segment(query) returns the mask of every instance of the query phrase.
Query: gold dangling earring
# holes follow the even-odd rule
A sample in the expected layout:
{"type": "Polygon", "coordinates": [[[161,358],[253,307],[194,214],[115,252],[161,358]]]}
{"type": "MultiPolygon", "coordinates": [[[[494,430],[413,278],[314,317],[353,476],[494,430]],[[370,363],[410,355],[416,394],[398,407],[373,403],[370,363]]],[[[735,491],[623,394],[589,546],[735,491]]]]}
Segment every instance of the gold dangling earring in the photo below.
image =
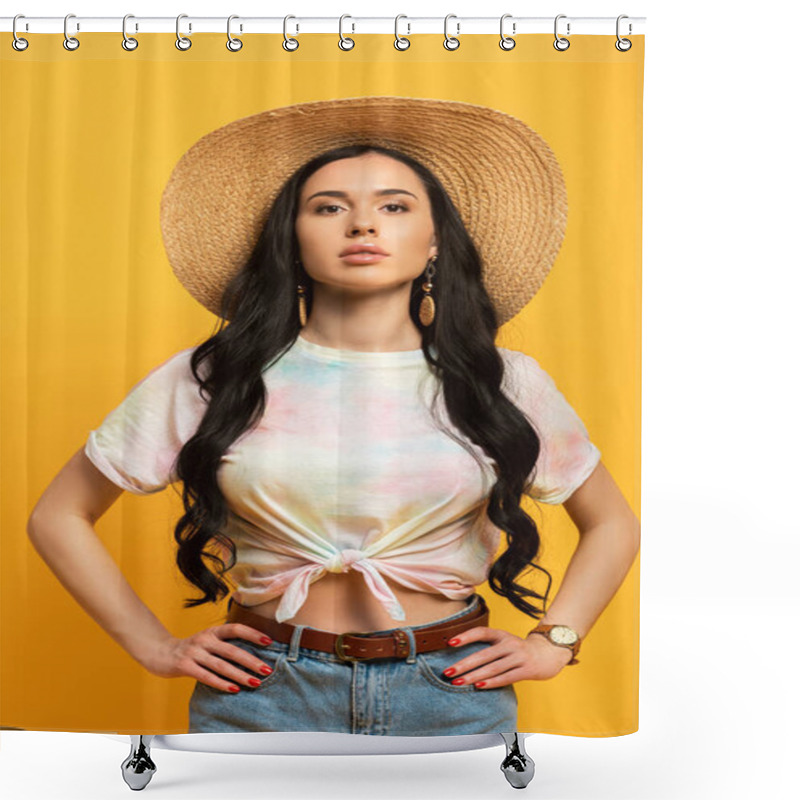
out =
{"type": "Polygon", "coordinates": [[[425,273],[426,281],[422,286],[424,295],[420,303],[419,314],[420,322],[426,327],[431,325],[435,317],[435,305],[434,300],[430,292],[433,287],[432,278],[436,268],[433,265],[436,260],[437,256],[433,256],[429,261],[426,267],[425,273]]]}
{"type": "Polygon", "coordinates": [[[300,323],[302,327],[305,327],[307,320],[307,314],[305,294],[305,288],[299,283],[297,287],[298,297],[298,306],[300,323]]]}
{"type": "Polygon", "coordinates": [[[433,256],[429,261],[426,267],[425,273],[426,281],[422,286],[424,294],[420,304],[419,311],[420,322],[426,327],[431,325],[435,317],[435,303],[433,298],[430,293],[433,287],[432,278],[436,268],[433,265],[438,256],[433,256]]]}
{"type": "MultiPolygon", "coordinates": [[[[307,313],[305,293],[305,287],[301,284],[297,284],[298,305],[299,319],[302,327],[305,327],[307,320],[307,313]]],[[[301,266],[299,260],[295,260],[295,266],[299,267],[301,266]]]]}
{"type": "MultiPolygon", "coordinates": [[[[305,327],[307,320],[307,314],[305,292],[306,290],[302,283],[297,283],[298,307],[299,316],[301,327],[305,327]]],[[[295,266],[299,268],[301,265],[299,260],[295,260],[295,266]]]]}

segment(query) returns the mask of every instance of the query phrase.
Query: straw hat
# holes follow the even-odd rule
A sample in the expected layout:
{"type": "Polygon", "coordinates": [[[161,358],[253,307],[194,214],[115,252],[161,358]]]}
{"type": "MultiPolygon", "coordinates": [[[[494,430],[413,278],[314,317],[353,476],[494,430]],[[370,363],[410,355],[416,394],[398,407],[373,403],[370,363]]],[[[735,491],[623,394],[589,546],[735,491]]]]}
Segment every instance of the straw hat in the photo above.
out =
{"type": "Polygon", "coordinates": [[[283,184],[302,164],[326,149],[347,144],[370,142],[404,151],[429,168],[447,190],[482,257],[485,283],[502,325],[526,305],[542,285],[558,253],[566,228],[567,200],[564,180],[557,160],[544,139],[521,120],[498,110],[465,102],[395,96],[362,96],[294,104],[238,119],[203,136],[185,152],[173,170],[163,192],[160,211],[161,227],[167,256],[178,279],[198,302],[217,315],[224,286],[250,255],[271,205],[283,184]]]}

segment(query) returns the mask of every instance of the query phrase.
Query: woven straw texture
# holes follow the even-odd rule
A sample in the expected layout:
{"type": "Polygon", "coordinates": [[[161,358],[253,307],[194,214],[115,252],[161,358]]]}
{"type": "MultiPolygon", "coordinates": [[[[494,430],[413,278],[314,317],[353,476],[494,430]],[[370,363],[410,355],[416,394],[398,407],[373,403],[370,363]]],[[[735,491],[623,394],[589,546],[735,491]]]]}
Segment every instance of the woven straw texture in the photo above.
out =
{"type": "Polygon", "coordinates": [[[485,285],[493,300],[500,324],[507,322],[527,304],[541,286],[558,253],[567,225],[567,194],[560,166],[545,140],[521,120],[495,109],[463,102],[389,96],[364,96],[296,104],[238,119],[202,137],[184,153],[171,174],[161,199],[161,229],[167,256],[178,279],[198,302],[217,315],[224,286],[249,256],[273,202],[283,184],[303,163],[325,150],[345,144],[368,142],[404,151],[432,170],[449,194],[482,257],[485,285]]]}

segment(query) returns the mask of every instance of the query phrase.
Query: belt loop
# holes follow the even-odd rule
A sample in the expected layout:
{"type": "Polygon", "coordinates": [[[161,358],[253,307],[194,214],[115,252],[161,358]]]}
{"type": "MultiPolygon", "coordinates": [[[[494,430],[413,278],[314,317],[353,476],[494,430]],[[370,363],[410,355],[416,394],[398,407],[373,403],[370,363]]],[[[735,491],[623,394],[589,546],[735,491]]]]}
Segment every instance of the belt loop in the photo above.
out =
{"type": "Polygon", "coordinates": [[[300,624],[295,626],[294,627],[289,645],[288,651],[287,660],[292,661],[297,661],[299,653],[299,649],[303,630],[308,626],[300,624]]]}
{"type": "Polygon", "coordinates": [[[409,653],[405,661],[409,664],[416,664],[416,640],[414,632],[411,627],[401,627],[397,629],[405,632],[409,643],[409,653]]]}

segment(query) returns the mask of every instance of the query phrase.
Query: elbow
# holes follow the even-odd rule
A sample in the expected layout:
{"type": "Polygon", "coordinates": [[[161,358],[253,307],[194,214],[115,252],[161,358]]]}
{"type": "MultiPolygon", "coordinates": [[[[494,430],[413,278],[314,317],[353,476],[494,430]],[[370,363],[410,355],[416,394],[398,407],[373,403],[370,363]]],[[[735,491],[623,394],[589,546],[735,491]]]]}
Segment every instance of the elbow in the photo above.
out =
{"type": "Polygon", "coordinates": [[[26,532],[30,541],[34,542],[43,525],[41,511],[37,511],[36,506],[29,516],[26,525],[26,532]]]}
{"type": "Polygon", "coordinates": [[[39,541],[46,532],[54,527],[52,521],[54,517],[52,508],[48,511],[39,501],[30,514],[26,524],[26,530],[29,540],[35,544],[38,539],[39,541]]]}
{"type": "Polygon", "coordinates": [[[629,529],[632,546],[632,561],[636,556],[639,553],[641,540],[641,525],[639,519],[633,514],[633,520],[630,525],[629,529]]]}

